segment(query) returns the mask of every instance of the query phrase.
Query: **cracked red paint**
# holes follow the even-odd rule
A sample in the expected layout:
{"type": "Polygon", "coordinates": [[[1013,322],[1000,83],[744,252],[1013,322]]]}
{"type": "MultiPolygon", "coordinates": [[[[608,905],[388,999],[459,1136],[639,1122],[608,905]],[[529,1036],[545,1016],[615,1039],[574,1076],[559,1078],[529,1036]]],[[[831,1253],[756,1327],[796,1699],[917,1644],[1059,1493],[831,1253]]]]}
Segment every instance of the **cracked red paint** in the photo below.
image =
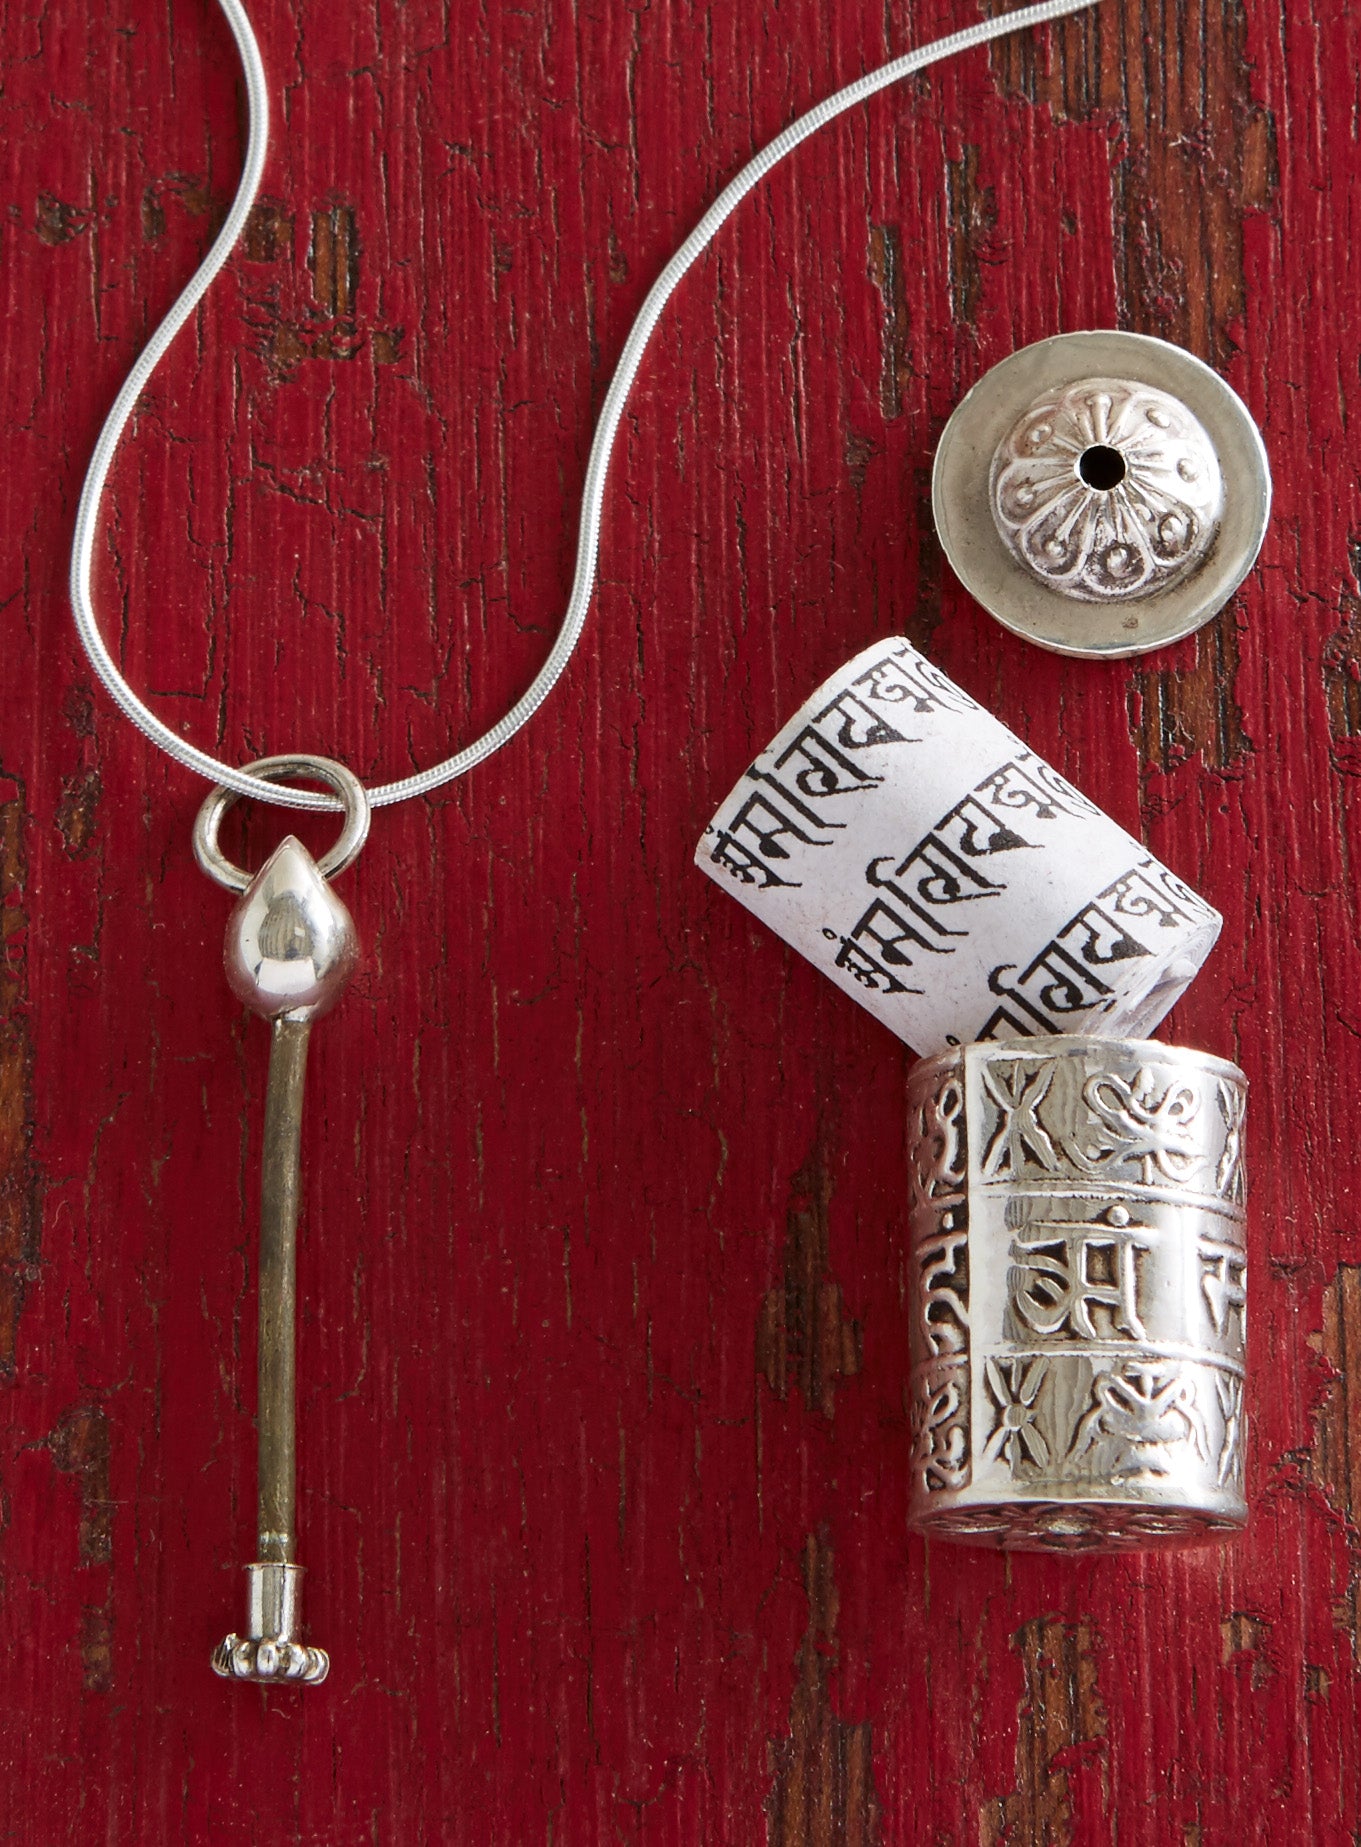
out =
{"type": "MultiPolygon", "coordinates": [[[[7,338],[0,356],[0,657],[4,662],[0,1059],[0,1619],[10,1831],[28,1847],[217,1840],[579,1847],[831,1847],[1072,1839],[1078,1847],[1347,1841],[1361,1829],[1355,1321],[1361,1116],[1354,482],[1361,473],[1354,120],[1361,14],[1229,0],[1173,10],[1134,0],[905,83],[802,148],[693,269],[646,356],[608,488],[601,590],[573,667],[523,738],[426,806],[382,810],[345,891],[369,950],[352,998],[319,1030],[309,1082],[302,1268],[302,1518],[311,1622],[336,1664],[324,1690],[263,1701],[212,1681],[206,1651],[238,1613],[253,1516],[254,1167],[265,1054],[217,977],[227,905],[187,851],[200,785],[164,764],[91,690],[66,611],[67,545],[85,455],[131,357],[203,253],[239,170],[239,85],[217,8],[9,9],[1,97],[7,338]],[[702,821],[784,715],[857,646],[904,631],[1225,911],[1227,931],[1168,1034],[1236,1058],[1252,1077],[1252,1528],[1222,1553],[1098,1564],[928,1548],[906,1535],[903,1052],[690,868],[702,821]],[[1223,369],[1264,423],[1279,495],[1262,563],[1214,629],[1143,666],[1044,657],[984,618],[946,573],[929,524],[930,454],[960,392],[1010,350],[1062,329],[1122,324],[1184,340],[1223,369]]],[[[282,3],[258,12],[278,131],[244,247],[144,396],[100,525],[97,588],[109,643],[167,723],[235,760],[307,747],[384,777],[456,750],[525,690],[563,606],[593,409],[651,279],[726,176],[803,105],[977,9],[950,1],[613,8],[282,3]]],[[[252,858],[282,819],[242,815],[232,846],[252,858]]]]}

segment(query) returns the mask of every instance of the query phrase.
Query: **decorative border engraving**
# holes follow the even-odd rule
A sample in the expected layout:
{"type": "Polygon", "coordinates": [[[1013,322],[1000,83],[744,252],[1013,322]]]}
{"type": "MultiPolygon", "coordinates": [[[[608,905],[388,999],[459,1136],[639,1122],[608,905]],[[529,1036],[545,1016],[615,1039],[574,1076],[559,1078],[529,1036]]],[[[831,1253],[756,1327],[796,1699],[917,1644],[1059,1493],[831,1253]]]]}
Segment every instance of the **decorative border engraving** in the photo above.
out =
{"type": "Polygon", "coordinates": [[[964,1195],[967,1176],[967,1160],[964,1135],[964,1087],[962,1073],[950,1062],[940,1069],[935,1084],[927,1088],[915,1084],[909,1088],[909,1110],[914,1122],[913,1145],[913,1182],[918,1198],[933,1201],[942,1196],[964,1195]]]}
{"type": "Polygon", "coordinates": [[[1142,1356],[1121,1361],[1094,1376],[1092,1403],[1078,1424],[1070,1451],[1073,1461],[1085,1459],[1116,1486],[1170,1475],[1177,1466],[1179,1448],[1189,1444],[1198,1460],[1206,1461],[1209,1451],[1208,1435],[1198,1399],[1198,1369],[1178,1362],[1154,1361],[1142,1356]]]}
{"type": "Polygon", "coordinates": [[[1043,1357],[1008,1360],[989,1357],[983,1364],[984,1379],[994,1414],[991,1428],[984,1439],[983,1456],[989,1460],[1005,1460],[1014,1479],[1021,1480],[1049,1470],[1052,1460],[1049,1443],[1037,1424],[1039,1395],[1049,1370],[1049,1361],[1043,1357]]]}
{"type": "Polygon", "coordinates": [[[1071,1062],[1048,1048],[997,1044],[995,1054],[979,1063],[980,1100],[978,1181],[1116,1186],[1122,1198],[1145,1189],[1195,1191],[1237,1213],[1243,1203],[1242,1142],[1245,1083],[1227,1078],[1212,1060],[1198,1067],[1148,1044],[1121,1069],[1076,1070],[1071,1062]]]}
{"type": "Polygon", "coordinates": [[[913,1413],[914,1442],[912,1464],[914,1481],[920,1492],[949,1491],[966,1487],[971,1475],[968,1436],[968,1368],[963,1365],[922,1368],[914,1378],[913,1413]]]}
{"type": "Polygon", "coordinates": [[[1111,1506],[1073,1500],[1000,1502],[986,1509],[955,1509],[936,1512],[928,1529],[932,1538],[1010,1550],[1033,1550],[1067,1552],[1119,1552],[1141,1550],[1165,1544],[1186,1544],[1233,1532],[1241,1525],[1240,1520],[1206,1513],[1111,1506]]]}
{"type": "Polygon", "coordinates": [[[912,1257],[917,1269],[917,1333],[921,1355],[934,1359],[967,1353],[968,1343],[969,1242],[967,1230],[954,1228],[954,1213],[944,1213],[940,1231],[917,1244],[912,1257]]]}

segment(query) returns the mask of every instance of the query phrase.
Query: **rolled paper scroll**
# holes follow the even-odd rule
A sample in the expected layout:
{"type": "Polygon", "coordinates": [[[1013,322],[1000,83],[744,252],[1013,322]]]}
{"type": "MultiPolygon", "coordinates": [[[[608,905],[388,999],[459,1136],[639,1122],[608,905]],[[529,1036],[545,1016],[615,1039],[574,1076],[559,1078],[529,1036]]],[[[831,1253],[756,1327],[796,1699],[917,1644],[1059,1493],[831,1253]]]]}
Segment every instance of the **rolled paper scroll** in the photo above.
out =
{"type": "Polygon", "coordinates": [[[970,1042],[1077,1033],[1140,1038],[1151,1032],[1197,973],[1219,934],[1222,918],[1135,840],[902,638],[888,638],[863,651],[819,688],[743,775],[706,830],[695,857],[705,871],[920,1054],[970,1042]]]}

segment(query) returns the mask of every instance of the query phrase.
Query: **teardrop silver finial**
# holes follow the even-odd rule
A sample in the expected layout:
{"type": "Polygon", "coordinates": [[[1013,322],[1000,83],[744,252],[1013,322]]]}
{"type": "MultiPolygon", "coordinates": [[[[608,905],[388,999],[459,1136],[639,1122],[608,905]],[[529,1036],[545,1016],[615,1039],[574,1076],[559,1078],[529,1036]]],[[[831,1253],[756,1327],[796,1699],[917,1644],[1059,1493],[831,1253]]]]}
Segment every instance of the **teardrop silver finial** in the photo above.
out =
{"type": "Polygon", "coordinates": [[[329,1010],[341,996],[358,960],[358,941],[350,913],[325,880],[312,857],[294,836],[283,839],[247,888],[228,920],[224,953],[225,974],[233,991],[247,1007],[266,1018],[315,1019],[329,1010]]]}

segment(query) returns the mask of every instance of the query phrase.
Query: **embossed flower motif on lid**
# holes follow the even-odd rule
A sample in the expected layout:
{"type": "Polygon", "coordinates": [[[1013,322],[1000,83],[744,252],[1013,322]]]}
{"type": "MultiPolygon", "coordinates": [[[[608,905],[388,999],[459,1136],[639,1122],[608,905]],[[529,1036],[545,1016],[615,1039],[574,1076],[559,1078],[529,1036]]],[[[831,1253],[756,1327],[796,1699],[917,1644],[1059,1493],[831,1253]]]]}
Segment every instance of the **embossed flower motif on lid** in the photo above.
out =
{"type": "Polygon", "coordinates": [[[1082,601],[1107,603],[1152,595],[1191,574],[1211,553],[1223,509],[1223,479],[1215,449],[1201,424],[1175,397],[1143,383],[1104,377],[1084,379],[1032,403],[996,448],[990,471],[990,503],[998,531],[1013,556],[1050,587],[1082,601]]]}

